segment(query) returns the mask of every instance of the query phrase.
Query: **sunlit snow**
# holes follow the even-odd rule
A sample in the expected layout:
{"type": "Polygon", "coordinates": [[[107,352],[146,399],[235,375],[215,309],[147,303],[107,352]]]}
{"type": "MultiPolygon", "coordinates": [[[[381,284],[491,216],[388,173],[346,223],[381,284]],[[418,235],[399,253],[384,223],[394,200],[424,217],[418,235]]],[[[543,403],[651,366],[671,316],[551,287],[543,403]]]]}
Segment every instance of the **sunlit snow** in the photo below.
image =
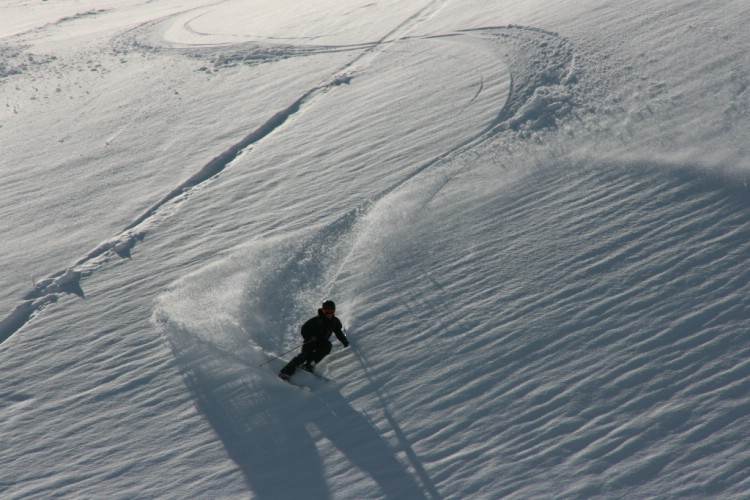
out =
{"type": "Polygon", "coordinates": [[[1,185],[0,394],[0,497],[5,498],[430,498],[746,498],[750,493],[750,342],[750,209],[748,136],[750,132],[750,6],[746,2],[446,0],[383,1],[195,0],[6,0],[0,6],[0,157],[1,185]],[[352,347],[337,345],[319,369],[332,383],[299,373],[294,387],[275,375],[301,342],[299,327],[329,297],[336,301],[352,347]]]}

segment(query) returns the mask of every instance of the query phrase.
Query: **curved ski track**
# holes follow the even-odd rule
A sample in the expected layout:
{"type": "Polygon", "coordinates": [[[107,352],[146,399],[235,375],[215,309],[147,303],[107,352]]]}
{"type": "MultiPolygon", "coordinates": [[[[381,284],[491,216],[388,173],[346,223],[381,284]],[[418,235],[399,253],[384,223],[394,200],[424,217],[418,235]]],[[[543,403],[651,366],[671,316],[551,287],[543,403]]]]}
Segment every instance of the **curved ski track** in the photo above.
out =
{"type": "MultiPolygon", "coordinates": [[[[325,82],[308,90],[288,106],[276,113],[262,125],[226,149],[165,195],[119,233],[90,251],[71,266],[39,281],[16,308],[0,322],[0,344],[8,339],[46,306],[57,301],[63,293],[84,297],[81,280],[89,276],[113,257],[130,258],[130,252],[158,222],[161,209],[167,205],[182,202],[191,190],[212,180],[244,152],[279,129],[305,106],[339,85],[350,84],[360,70],[391,45],[410,38],[409,33],[444,6],[445,1],[433,1],[400,24],[379,40],[365,46],[313,48],[282,56],[291,57],[324,51],[361,50],[360,54],[338,70],[325,82]]],[[[518,132],[531,122],[531,128],[554,127],[557,120],[563,118],[554,105],[524,113],[523,107],[539,88],[556,86],[570,89],[575,79],[571,78],[574,56],[571,44],[557,34],[538,29],[518,26],[500,26],[465,30],[457,33],[419,37],[425,39],[446,37],[471,36],[482,38],[488,43],[498,41],[510,52],[511,88],[506,102],[496,118],[482,131],[413,170],[402,179],[341,218],[352,226],[357,219],[351,216],[364,213],[371,205],[431,168],[503,131],[518,132]]],[[[148,38],[152,31],[166,21],[149,22],[127,33],[131,44],[143,50],[159,50],[142,43],[141,38],[148,38]]],[[[178,49],[190,56],[210,51],[222,61],[245,59],[232,47],[221,46],[195,49],[178,49]],[[231,57],[222,58],[222,54],[235,51],[231,57]]],[[[254,53],[252,61],[278,60],[279,54],[271,50],[266,58],[257,58],[257,45],[251,43],[248,50],[254,53]]]]}

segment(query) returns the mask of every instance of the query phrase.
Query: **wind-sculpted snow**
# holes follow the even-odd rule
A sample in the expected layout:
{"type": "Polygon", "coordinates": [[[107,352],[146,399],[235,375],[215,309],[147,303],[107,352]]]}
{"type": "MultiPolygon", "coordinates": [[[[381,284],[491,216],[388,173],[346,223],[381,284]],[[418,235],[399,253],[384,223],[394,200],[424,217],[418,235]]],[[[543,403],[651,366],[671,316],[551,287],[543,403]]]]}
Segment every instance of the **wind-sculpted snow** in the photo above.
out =
{"type": "Polygon", "coordinates": [[[700,170],[653,164],[570,165],[560,170],[552,161],[542,172],[491,187],[486,182],[498,165],[475,168],[469,178],[435,173],[390,194],[372,208],[318,234],[293,242],[273,241],[237,249],[231,259],[218,262],[186,278],[161,299],[157,315],[198,403],[259,495],[280,494],[275,471],[284,463],[301,472],[313,491],[327,495],[315,458],[303,450],[313,447],[319,433],[301,430],[311,424],[338,448],[343,460],[359,461],[346,436],[353,425],[361,448],[373,451],[392,472],[388,488],[368,465],[361,468],[385,495],[408,492],[411,498],[491,493],[501,496],[617,496],[623,492],[685,496],[744,491],[748,428],[739,423],[747,408],[750,344],[741,332],[748,318],[750,213],[745,191],[700,175],[700,170]],[[339,306],[350,327],[355,349],[332,362],[335,378],[347,382],[345,400],[334,387],[302,398],[274,380],[274,372],[257,366],[298,343],[297,326],[316,305],[309,298],[330,295],[346,297],[339,306]],[[371,406],[370,417],[400,438],[387,440],[364,423],[356,407],[371,406]],[[712,464],[721,462],[734,472],[732,477],[712,479],[712,464]],[[449,471],[458,464],[472,485],[454,481],[449,471]],[[344,420],[342,427],[328,426],[329,410],[344,420]],[[260,466],[253,450],[274,449],[260,466]],[[264,415],[249,424],[233,415],[264,415]],[[440,386],[440,397],[419,388],[440,386]],[[735,445],[717,448],[710,446],[717,439],[735,445]],[[392,294],[394,279],[403,293],[392,294]],[[407,461],[393,460],[406,450],[407,461]],[[375,393],[377,405],[365,403],[375,393]],[[319,421],[317,407],[326,404],[319,421]]]}
{"type": "MultiPolygon", "coordinates": [[[[492,30],[544,37],[538,62],[515,73],[508,102],[489,127],[420,167],[417,171],[334,224],[294,242],[271,241],[236,250],[231,261],[209,266],[245,283],[227,286],[228,297],[212,288],[225,280],[199,272],[165,297],[157,313],[200,406],[219,433],[239,425],[232,414],[263,414],[278,405],[273,371],[255,367],[298,344],[297,327],[316,306],[315,297],[344,296],[341,308],[356,342],[348,364],[335,361],[336,379],[349,380],[347,409],[339,407],[338,389],[325,389],[338,400],[329,409],[353,414],[376,394],[375,420],[400,438],[386,443],[381,459],[397,472],[395,482],[419,497],[480,495],[513,496],[616,496],[626,492],[690,495],[744,490],[747,428],[736,424],[747,403],[724,405],[724,393],[747,396],[745,359],[750,346],[739,332],[747,314],[750,207],[730,183],[705,178],[699,168],[641,163],[588,165],[564,157],[543,159],[530,177],[513,165],[529,163],[521,157],[497,158],[485,165],[471,165],[474,150],[492,148],[490,139],[550,129],[574,110],[576,92],[572,52],[553,34],[511,27],[492,30]],[[200,323],[176,328],[202,300],[183,288],[206,290],[237,309],[208,309],[231,326],[200,323]],[[227,350],[245,350],[246,368],[225,393],[224,370],[193,372],[228,354],[212,350],[226,342],[227,350]],[[711,481],[711,464],[719,460],[738,472],[731,481],[711,481]],[[225,332],[227,338],[187,341],[203,332],[225,332]],[[718,438],[738,445],[716,450],[704,443],[718,438]],[[461,475],[473,478],[470,484],[455,481],[451,473],[460,465],[461,475]],[[505,182],[491,182],[500,170],[508,173],[505,182]],[[409,457],[408,461],[391,462],[394,453],[409,457]],[[566,95],[565,99],[541,101],[548,95],[566,95]],[[440,395],[419,388],[440,386],[440,395]],[[548,48],[560,58],[542,56],[548,48]]],[[[273,417],[259,426],[294,443],[286,449],[277,443],[269,472],[260,473],[254,459],[237,450],[239,463],[258,494],[273,494],[275,465],[297,461],[295,446],[311,447],[319,434],[302,432],[299,420],[273,417]]],[[[305,455],[297,466],[313,486],[321,482],[319,468],[301,465],[317,461],[305,455]]],[[[262,437],[243,432],[240,449],[265,449],[262,437]]],[[[367,431],[359,438],[364,448],[382,448],[381,436],[367,431]]],[[[377,486],[383,495],[389,495],[374,470],[363,468],[377,486]]],[[[324,428],[323,436],[334,442],[345,430],[324,428]]],[[[344,444],[338,451],[344,461],[357,461],[344,444]]],[[[285,405],[310,405],[310,400],[294,398],[285,405]]],[[[236,433],[221,438],[234,450],[236,433]]]]}
{"type": "MultiPolygon", "coordinates": [[[[245,44],[244,50],[240,46],[178,49],[190,57],[215,57],[214,69],[225,67],[228,61],[261,61],[266,62],[330,51],[360,50],[361,54],[341,68],[326,82],[307,91],[287,107],[277,112],[262,125],[214,158],[188,179],[177,186],[124,229],[123,233],[98,246],[76,262],[74,266],[57,274],[76,277],[72,288],[77,295],[83,296],[80,279],[108,260],[107,253],[113,253],[123,258],[131,258],[130,250],[145,237],[146,230],[139,227],[151,221],[164,205],[184,197],[186,192],[218,175],[245,150],[280,127],[311,98],[333,87],[351,82],[365,59],[384,50],[385,44],[394,42],[437,7],[432,4],[426,11],[406,20],[380,40],[360,47],[321,47],[298,50],[282,46],[269,46],[267,54],[262,48],[259,56],[258,44],[245,44]]],[[[512,55],[512,86],[504,106],[493,122],[477,135],[470,135],[459,144],[436,156],[411,174],[416,175],[463,149],[500,131],[507,129],[529,131],[552,126],[572,109],[571,85],[575,83],[572,52],[567,41],[552,33],[518,26],[509,26],[470,31],[466,33],[489,33],[493,43],[498,43],[493,39],[512,40],[506,47],[512,55]]],[[[8,318],[0,322],[0,342],[6,339],[25,324],[32,315],[51,302],[56,302],[60,292],[69,292],[68,288],[56,286],[48,289],[46,284],[56,280],[55,275],[37,284],[33,293],[35,299],[46,296],[44,300],[27,301],[17,307],[8,318]]],[[[164,21],[160,20],[127,32],[116,41],[119,52],[126,52],[128,46],[141,50],[159,51],[160,45],[146,46],[141,40],[159,41],[153,34],[162,32],[164,21]]],[[[485,89],[483,81],[477,91],[477,95],[485,89]]],[[[378,196],[397,187],[402,180],[378,196]]]]}
{"type": "Polygon", "coordinates": [[[284,498],[745,498],[750,490],[749,343],[745,337],[750,279],[750,206],[746,181],[748,61],[745,6],[716,2],[527,2],[229,0],[30,2],[13,0],[0,6],[0,83],[6,102],[0,117],[4,277],[0,347],[5,376],[0,387],[0,488],[4,498],[67,497],[284,498]],[[318,366],[333,384],[300,373],[298,388],[280,381],[275,373],[300,347],[299,327],[326,298],[334,298],[351,343],[318,366]]]}
{"type": "MultiPolygon", "coordinates": [[[[337,86],[349,84],[357,77],[358,72],[368,67],[370,59],[386,51],[387,45],[395,42],[399,33],[408,31],[421,16],[417,16],[404,22],[380,40],[359,48],[361,53],[336,70],[326,81],[306,91],[286,107],[273,114],[268,120],[236,143],[230,146],[169,192],[126,227],[121,234],[115,236],[99,245],[77,261],[73,266],[35,284],[34,299],[45,298],[41,300],[32,300],[27,296],[25,301],[0,323],[0,342],[6,340],[47,304],[57,301],[60,293],[69,293],[72,289],[76,295],[84,296],[80,282],[81,278],[89,275],[115,255],[124,258],[131,258],[131,250],[162,219],[159,212],[166,205],[184,200],[191,190],[215,178],[247,149],[276,131],[292,116],[299,112],[302,107],[337,86]],[[58,275],[74,276],[76,282],[66,287],[47,286],[55,281],[58,275]]],[[[139,38],[151,39],[154,32],[161,33],[163,20],[128,32],[117,40],[118,52],[127,53],[127,46],[141,51],[145,46],[139,38]]],[[[438,155],[376,196],[380,197],[406,179],[421,172],[474,141],[479,135],[469,133],[461,142],[438,155]]],[[[484,76],[481,76],[479,88],[461,113],[474,103],[481,92],[491,96],[491,91],[485,89],[484,76]]],[[[205,53],[207,49],[200,47],[196,49],[186,49],[185,53],[190,57],[205,53]]],[[[418,42],[403,40],[402,45],[409,47],[415,46],[415,56],[425,49],[419,48],[418,42]]],[[[253,45],[245,48],[255,54],[257,46],[253,45]]],[[[227,50],[224,46],[216,49],[220,55],[227,50]]],[[[514,102],[524,102],[521,98],[514,96],[514,102]]],[[[160,50],[157,45],[146,50],[160,50]]],[[[469,40],[468,48],[477,42],[469,40]]],[[[295,53],[287,53],[285,57],[293,57],[295,53]]],[[[310,55],[307,51],[303,51],[302,56],[310,55]]],[[[467,115],[468,120],[472,122],[472,117],[467,115]]],[[[241,50],[234,46],[233,51],[241,50]]],[[[427,41],[433,45],[439,43],[427,41]]],[[[392,134],[394,130],[386,130],[392,134]]]]}
{"type": "MultiPolygon", "coordinates": [[[[484,480],[471,486],[498,496],[551,497],[699,495],[743,491],[747,486],[748,428],[738,420],[748,406],[747,361],[750,344],[742,332],[748,317],[750,213],[746,192],[706,178],[695,170],[644,164],[557,167],[551,164],[532,178],[487,188],[491,167],[447,183],[441,178],[415,186],[372,211],[350,260],[350,271],[340,286],[358,299],[356,323],[374,373],[388,373],[389,386],[399,389],[388,395],[404,426],[414,430],[414,447],[436,460],[425,468],[440,476],[438,463],[460,462],[464,474],[484,480]],[[712,463],[727,463],[730,475],[720,480],[710,471],[712,463]],[[440,385],[440,396],[416,397],[420,386],[440,385]],[[395,275],[405,294],[382,294],[395,275]],[[421,415],[442,415],[432,426],[417,425],[421,415]],[[395,332],[384,346],[379,331],[395,332]],[[462,435],[454,447],[442,437],[462,435]],[[716,439],[735,445],[711,448],[716,439]],[[438,186],[442,194],[436,197],[430,184],[438,186]],[[476,445],[466,451],[464,439],[476,445]]],[[[439,490],[449,497],[466,495],[465,486],[441,484],[439,490]]]]}

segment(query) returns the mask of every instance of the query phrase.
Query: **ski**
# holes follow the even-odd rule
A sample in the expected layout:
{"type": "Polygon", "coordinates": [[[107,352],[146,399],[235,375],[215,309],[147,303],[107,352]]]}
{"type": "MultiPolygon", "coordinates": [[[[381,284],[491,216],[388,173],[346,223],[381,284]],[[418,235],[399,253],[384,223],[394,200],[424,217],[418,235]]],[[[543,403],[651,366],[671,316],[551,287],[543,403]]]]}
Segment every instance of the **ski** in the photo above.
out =
{"type": "Polygon", "coordinates": [[[334,383],[334,380],[325,376],[321,374],[302,369],[300,369],[290,376],[286,375],[278,374],[278,376],[281,380],[292,383],[292,378],[301,373],[306,373],[315,377],[316,378],[321,380],[327,383],[334,383]]]}
{"type": "MultiPolygon", "coordinates": [[[[312,390],[321,383],[316,384],[313,380],[317,379],[326,384],[335,384],[336,381],[324,375],[300,367],[290,376],[284,376],[280,373],[277,373],[278,378],[283,381],[302,389],[312,390]],[[313,377],[312,379],[306,376],[309,375],[313,377]]],[[[282,363],[285,365],[286,361],[280,358],[267,365],[269,368],[274,369],[282,363]]]]}

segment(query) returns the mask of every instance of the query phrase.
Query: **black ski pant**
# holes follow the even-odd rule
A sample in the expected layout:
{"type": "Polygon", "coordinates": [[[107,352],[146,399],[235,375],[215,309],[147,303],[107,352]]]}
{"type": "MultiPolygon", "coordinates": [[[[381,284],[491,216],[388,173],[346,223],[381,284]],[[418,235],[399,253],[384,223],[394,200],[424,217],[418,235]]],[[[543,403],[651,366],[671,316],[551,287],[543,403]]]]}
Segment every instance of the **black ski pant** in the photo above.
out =
{"type": "Polygon", "coordinates": [[[299,366],[306,362],[311,362],[318,363],[331,352],[332,346],[331,342],[327,340],[308,343],[305,343],[302,348],[301,352],[290,361],[281,369],[281,373],[288,375],[292,375],[299,366]]]}

